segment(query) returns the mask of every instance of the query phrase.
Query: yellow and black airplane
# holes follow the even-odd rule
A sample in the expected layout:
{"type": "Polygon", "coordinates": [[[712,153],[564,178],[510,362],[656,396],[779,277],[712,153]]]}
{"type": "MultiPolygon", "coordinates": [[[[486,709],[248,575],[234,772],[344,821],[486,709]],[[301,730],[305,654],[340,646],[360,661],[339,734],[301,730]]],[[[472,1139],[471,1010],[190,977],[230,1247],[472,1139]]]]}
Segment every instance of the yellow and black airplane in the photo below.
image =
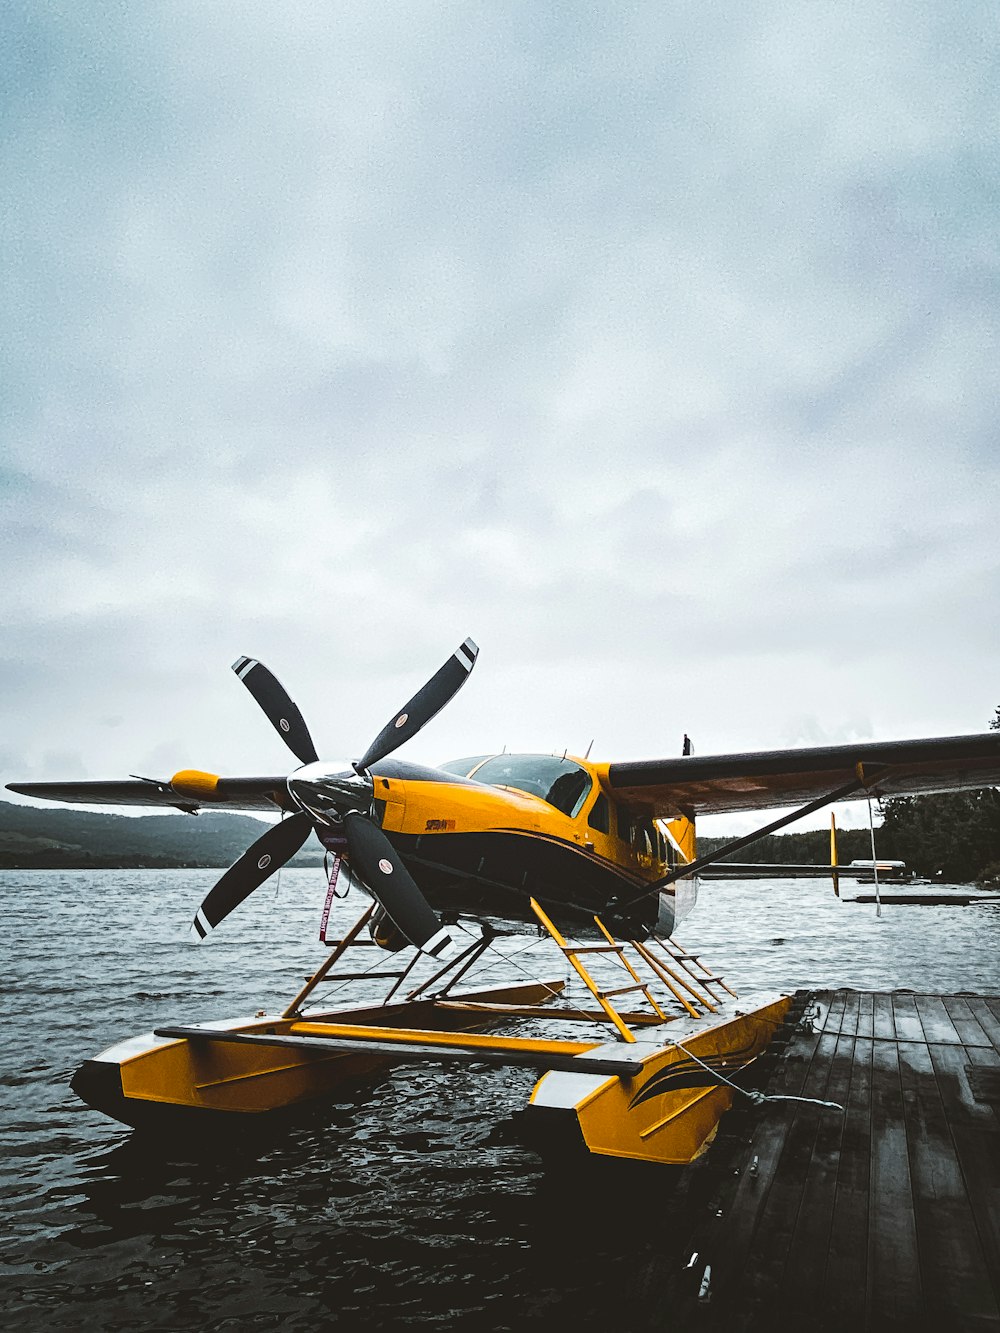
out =
{"type": "Polygon", "coordinates": [[[516,1065],[543,1071],[525,1108],[524,1133],[540,1146],[659,1163],[687,1163],[703,1152],[738,1087],[793,1006],[790,996],[760,994],[749,1003],[671,935],[701,871],[746,843],[825,805],[855,796],[969,789],[1000,782],[1000,734],[622,763],[538,754],[482,754],[431,769],[390,757],[448,702],[468,677],[479,650],[467,639],[349,768],[321,762],[300,712],[272,673],[255,659],[239,658],[233,668],[300,763],[290,776],[226,778],[185,770],[166,780],[11,785],[28,796],[89,804],[264,810],[284,815],[218,880],[197,912],[191,932],[200,941],[315,832],[334,857],[330,893],[342,859],[374,900],[327,956],[285,1009],[252,1017],[162,1028],[120,1042],[80,1065],[71,1085],[88,1104],[135,1127],[169,1128],[258,1118],[331,1093],[340,1084],[402,1059],[516,1065]],[[454,986],[493,946],[489,922],[477,938],[458,921],[463,915],[540,923],[571,964],[595,1008],[579,1007],[558,978],[459,991],[454,986]],[[695,855],[695,816],[792,805],[796,810],[706,858],[695,855]],[[562,1024],[610,1024],[615,1040],[484,1034],[482,1027],[545,1015],[562,1024]],[[376,944],[395,950],[413,946],[396,971],[332,974],[367,927],[376,944]],[[321,982],[361,980],[361,1003],[329,1011],[304,1007],[321,982]],[[553,917],[575,934],[597,930],[597,944],[567,943],[553,917]],[[384,1000],[373,1005],[368,985],[378,975],[393,982],[384,1000]],[[626,994],[642,1008],[622,1013],[612,1001],[626,994]],[[618,973],[608,984],[595,970],[600,964],[618,973]]]}
{"type": "Polygon", "coordinates": [[[748,753],[603,763],[564,754],[484,754],[431,768],[390,757],[452,699],[475,665],[478,649],[468,638],[347,770],[321,761],[302,715],[274,674],[258,660],[242,656],[232,666],[301,765],[289,775],[226,778],[188,769],[168,780],[9,784],[11,790],[30,796],[77,803],[173,807],[196,814],[199,808],[278,811],[287,817],[264,834],[218,881],[197,912],[191,931],[201,940],[301,847],[312,830],[332,853],[345,855],[353,873],[380,906],[372,926],[376,941],[392,949],[409,943],[428,954],[448,956],[457,914],[533,922],[531,898],[561,919],[585,927],[597,913],[619,937],[669,936],[690,900],[700,871],[762,835],[832,803],[872,793],[894,795],[975,788],[1000,782],[1000,733],[748,753]],[[695,854],[696,815],[743,812],[792,805],[794,812],[700,860],[695,854]]]}

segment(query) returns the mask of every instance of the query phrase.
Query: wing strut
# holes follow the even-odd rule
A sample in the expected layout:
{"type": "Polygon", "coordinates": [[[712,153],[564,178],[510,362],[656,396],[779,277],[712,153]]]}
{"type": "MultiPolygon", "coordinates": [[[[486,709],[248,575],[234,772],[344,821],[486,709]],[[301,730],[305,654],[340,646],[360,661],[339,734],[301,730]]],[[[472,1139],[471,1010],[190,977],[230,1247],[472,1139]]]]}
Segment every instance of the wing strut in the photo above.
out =
{"type": "Polygon", "coordinates": [[[801,818],[847,797],[863,787],[868,787],[883,778],[891,770],[886,766],[872,776],[865,777],[863,766],[859,763],[857,767],[858,776],[851,781],[793,811],[758,830],[729,842],[718,850],[676,868],[628,899],[616,904],[620,910],[630,909],[649,895],[658,892],[676,881],[696,874],[707,866],[801,818]]]}

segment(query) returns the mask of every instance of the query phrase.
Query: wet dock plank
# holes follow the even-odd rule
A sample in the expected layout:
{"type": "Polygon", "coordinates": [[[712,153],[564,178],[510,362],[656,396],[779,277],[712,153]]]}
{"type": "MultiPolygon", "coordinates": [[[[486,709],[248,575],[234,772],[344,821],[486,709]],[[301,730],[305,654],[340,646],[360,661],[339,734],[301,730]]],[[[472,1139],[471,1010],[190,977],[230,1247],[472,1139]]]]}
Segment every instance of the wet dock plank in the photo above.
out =
{"type": "Polygon", "coordinates": [[[755,1331],[797,1326],[828,1330],[890,1330],[929,1327],[974,1333],[1000,1333],[1000,997],[837,991],[799,995],[800,1018],[774,1063],[766,1094],[814,1100],[774,1101],[737,1113],[704,1167],[711,1198],[700,1206],[692,1244],[698,1260],[670,1291],[678,1327],[755,1331]],[[820,1106],[819,1101],[837,1102],[843,1111],[820,1106]]]}

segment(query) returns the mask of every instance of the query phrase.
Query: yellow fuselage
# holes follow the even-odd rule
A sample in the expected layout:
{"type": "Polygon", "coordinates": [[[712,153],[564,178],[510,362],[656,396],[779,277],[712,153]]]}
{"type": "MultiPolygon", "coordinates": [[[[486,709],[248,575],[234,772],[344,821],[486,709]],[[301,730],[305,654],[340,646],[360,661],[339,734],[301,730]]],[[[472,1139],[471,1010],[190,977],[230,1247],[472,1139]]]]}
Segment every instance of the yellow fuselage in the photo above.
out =
{"type": "MultiPolygon", "coordinates": [[[[511,769],[523,768],[532,756],[495,757],[471,761],[470,776],[388,760],[372,769],[377,818],[435,908],[482,912],[533,921],[527,901],[531,896],[578,919],[614,909],[615,899],[633,900],[677,863],[694,856],[694,825],[685,818],[661,825],[640,809],[622,807],[615,799],[607,781],[607,766],[565,755],[561,761],[538,755],[540,767],[556,762],[578,770],[573,779],[585,791],[568,812],[544,797],[516,786],[478,780],[478,771],[495,772],[498,761],[508,758],[511,769]]],[[[673,897],[653,891],[618,924],[644,935],[658,924],[670,926],[661,908],[672,918],[673,897]]]]}

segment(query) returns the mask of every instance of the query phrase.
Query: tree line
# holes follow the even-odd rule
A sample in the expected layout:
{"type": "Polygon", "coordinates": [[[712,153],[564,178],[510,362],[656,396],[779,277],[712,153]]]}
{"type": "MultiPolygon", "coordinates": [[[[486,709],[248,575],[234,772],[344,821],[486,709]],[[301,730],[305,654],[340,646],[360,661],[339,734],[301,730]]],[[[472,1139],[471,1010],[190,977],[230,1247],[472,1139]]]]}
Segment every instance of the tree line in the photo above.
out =
{"type": "MultiPolygon", "coordinates": [[[[883,823],[877,834],[876,845],[880,856],[903,860],[920,875],[958,882],[1000,879],[1000,790],[991,787],[980,790],[914,797],[896,797],[885,800],[882,805],[883,823]]],[[[1000,731],[1000,709],[998,705],[989,724],[991,730],[1000,731]]]]}

